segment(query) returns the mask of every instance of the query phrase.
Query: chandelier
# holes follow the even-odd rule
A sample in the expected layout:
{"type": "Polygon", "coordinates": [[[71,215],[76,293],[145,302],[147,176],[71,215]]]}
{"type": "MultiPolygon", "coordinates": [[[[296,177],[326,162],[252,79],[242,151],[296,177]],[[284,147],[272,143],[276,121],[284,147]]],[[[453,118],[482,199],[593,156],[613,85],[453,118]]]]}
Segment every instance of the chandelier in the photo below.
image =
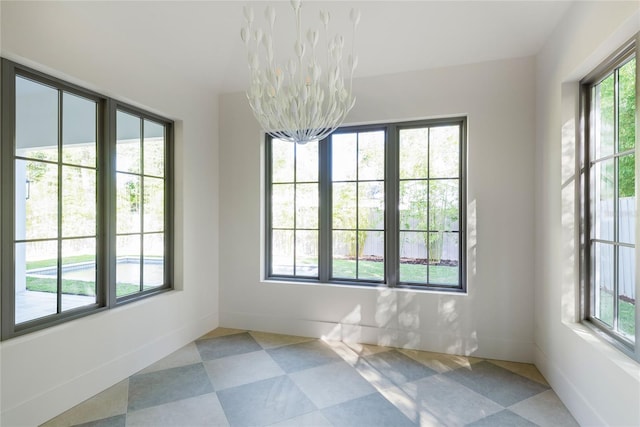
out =
{"type": "MultiPolygon", "coordinates": [[[[331,39],[328,34],[330,15],[325,11],[320,12],[320,21],[324,29],[326,41],[326,52],[319,52],[320,33],[314,29],[308,29],[304,40],[301,22],[301,0],[290,0],[295,15],[296,37],[292,47],[294,56],[284,63],[279,63],[274,54],[273,43],[273,32],[277,14],[271,5],[266,8],[265,13],[268,29],[254,28],[254,16],[252,8],[244,7],[245,24],[241,30],[241,38],[247,49],[250,74],[250,86],[246,96],[256,118],[265,132],[276,138],[301,144],[324,138],[340,126],[355,103],[352,87],[353,74],[359,59],[351,51],[344,66],[343,61],[344,37],[338,34],[331,39]],[[319,57],[326,58],[325,69],[321,68],[319,57]]],[[[355,41],[355,31],[360,19],[360,13],[352,9],[350,15],[355,41]]]]}

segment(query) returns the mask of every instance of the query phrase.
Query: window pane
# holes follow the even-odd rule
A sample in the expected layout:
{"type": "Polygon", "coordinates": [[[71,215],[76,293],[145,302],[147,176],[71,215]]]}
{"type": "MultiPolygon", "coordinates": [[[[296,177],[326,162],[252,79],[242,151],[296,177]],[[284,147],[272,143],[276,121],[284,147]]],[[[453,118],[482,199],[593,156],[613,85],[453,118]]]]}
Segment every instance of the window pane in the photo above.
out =
{"type": "Polygon", "coordinates": [[[34,161],[15,160],[15,234],[17,240],[27,239],[58,238],[58,166],[50,164],[34,161]]]}
{"type": "Polygon", "coordinates": [[[83,306],[96,303],[96,238],[90,238],[88,239],[74,239],[62,241],[62,311],[69,310],[83,306]]]}
{"type": "Polygon", "coordinates": [[[124,172],[140,173],[141,147],[141,121],[139,118],[118,110],[116,118],[116,131],[117,135],[116,158],[116,170],[124,172]]]}
{"type": "Polygon", "coordinates": [[[439,264],[441,261],[443,249],[443,240],[441,232],[429,232],[428,251],[429,264],[439,264]]]}
{"type": "Polygon", "coordinates": [[[290,142],[277,139],[271,139],[272,170],[272,182],[276,183],[285,182],[294,182],[294,144],[290,142]]]}
{"type": "Polygon", "coordinates": [[[431,230],[448,231],[458,231],[459,203],[459,195],[458,180],[436,180],[429,183],[429,219],[430,223],[429,227],[431,230]]]}
{"type": "Polygon", "coordinates": [[[614,150],[614,77],[612,73],[596,87],[596,110],[595,114],[596,130],[595,159],[607,156],[613,154],[614,150]]]}
{"type": "Polygon", "coordinates": [[[318,184],[298,184],[296,187],[296,228],[318,228],[318,209],[319,203],[318,184]]]}
{"type": "Polygon", "coordinates": [[[164,202],[165,204],[164,195],[164,179],[145,177],[144,180],[144,232],[156,232],[164,230],[164,202]]]}
{"type": "Polygon", "coordinates": [[[384,165],[385,161],[385,132],[381,131],[365,132],[358,134],[358,180],[383,180],[385,177],[385,170],[384,165]]]}
{"type": "Polygon", "coordinates": [[[294,228],[294,184],[274,184],[272,187],[272,197],[271,201],[272,209],[272,228],[294,228]]]}
{"type": "Polygon", "coordinates": [[[613,245],[598,243],[593,243],[592,266],[594,271],[593,278],[592,300],[593,308],[593,316],[611,326],[613,325],[614,273],[614,254],[613,245]]]}
{"type": "Polygon", "coordinates": [[[636,208],[635,179],[635,155],[632,154],[619,158],[618,179],[619,198],[618,215],[618,237],[620,242],[635,244],[636,208]]]}
{"type": "Polygon", "coordinates": [[[454,178],[459,176],[459,161],[460,155],[459,138],[460,130],[458,126],[442,126],[440,127],[434,127],[430,129],[429,152],[429,173],[431,178],[454,178]]]}
{"type": "Polygon", "coordinates": [[[139,176],[117,173],[117,197],[117,233],[134,233],[140,231],[140,212],[141,208],[140,199],[140,194],[141,180],[139,176]]]}
{"type": "Polygon", "coordinates": [[[319,146],[318,141],[311,141],[304,145],[296,144],[296,182],[318,182],[318,171],[319,161],[318,152],[319,146]]]}
{"type": "Polygon", "coordinates": [[[96,102],[67,93],[63,93],[63,112],[62,123],[63,121],[62,133],[63,145],[62,150],[63,162],[76,165],[80,165],[90,167],[96,167],[96,102]]]}
{"type": "Polygon", "coordinates": [[[132,294],[140,291],[140,263],[141,235],[134,235],[132,236],[117,236],[116,251],[116,295],[119,297],[132,294]]]}
{"type": "Polygon", "coordinates": [[[357,186],[356,183],[333,183],[332,201],[333,203],[332,226],[333,229],[356,229],[356,205],[357,207],[356,190],[357,186]]]}
{"type": "Polygon", "coordinates": [[[304,230],[302,231],[296,231],[296,265],[295,274],[298,276],[318,277],[318,231],[310,231],[304,230]]]}
{"type": "Polygon", "coordinates": [[[333,259],[332,272],[333,278],[347,278],[356,279],[356,264],[357,248],[356,239],[357,233],[354,231],[334,231],[332,235],[333,259]]]}
{"type": "Polygon", "coordinates": [[[433,284],[450,285],[457,286],[459,283],[459,256],[458,233],[429,233],[429,283],[433,284]]]}
{"type": "Polygon", "coordinates": [[[428,240],[428,233],[422,232],[400,232],[399,246],[400,254],[400,282],[423,283],[427,283],[428,278],[427,274],[428,262],[427,252],[428,240]]]}
{"type": "Polygon", "coordinates": [[[419,128],[415,129],[402,129],[399,133],[399,169],[400,179],[423,178],[428,178],[428,158],[429,152],[428,148],[429,136],[429,128],[419,128]]]}
{"type": "Polygon", "coordinates": [[[384,280],[384,231],[358,231],[358,279],[384,280]]]}
{"type": "Polygon", "coordinates": [[[15,128],[16,155],[33,159],[58,161],[58,117],[59,113],[58,98],[58,90],[48,86],[20,77],[16,77],[15,86],[16,93],[15,128]]]}
{"type": "Polygon", "coordinates": [[[57,280],[58,276],[57,263],[58,256],[57,241],[42,241],[38,242],[20,243],[15,244],[15,320],[16,324],[57,313],[57,280]]]}
{"type": "Polygon", "coordinates": [[[635,147],[635,138],[636,126],[635,121],[636,99],[636,57],[619,69],[619,152],[625,151],[635,147]]]}
{"type": "Polygon", "coordinates": [[[277,275],[294,275],[294,230],[272,230],[272,251],[271,255],[272,259],[272,264],[271,273],[277,275]]]}
{"type": "Polygon", "coordinates": [[[145,234],[143,237],[144,252],[143,275],[144,289],[147,289],[161,286],[165,284],[164,271],[164,257],[165,253],[164,240],[164,234],[160,233],[155,233],[153,234],[145,234]]]}
{"type": "Polygon", "coordinates": [[[384,182],[361,182],[358,186],[358,229],[384,229],[384,221],[385,217],[384,204],[385,200],[384,193],[384,182]]]}
{"type": "Polygon", "coordinates": [[[332,181],[342,181],[355,180],[357,177],[357,134],[353,133],[347,133],[345,134],[336,134],[331,137],[332,167],[332,181]]]}
{"type": "Polygon", "coordinates": [[[635,249],[621,246],[619,248],[618,276],[619,288],[619,330],[629,339],[635,341],[635,318],[636,303],[635,282],[634,278],[636,261],[635,256],[635,249]]]}
{"type": "Polygon", "coordinates": [[[610,240],[614,240],[614,228],[613,213],[614,204],[613,200],[614,196],[614,159],[610,159],[605,161],[596,163],[592,169],[594,179],[592,180],[593,190],[592,203],[593,201],[593,222],[592,227],[593,237],[597,239],[610,240]]]}
{"type": "Polygon", "coordinates": [[[62,237],[91,236],[96,235],[96,171],[93,169],[89,169],[67,166],[62,166],[62,173],[63,182],[62,189],[62,237]]]}
{"type": "Polygon", "coordinates": [[[164,126],[148,120],[144,120],[144,143],[143,147],[144,157],[144,174],[162,177],[164,176],[165,138],[165,130],[164,126]]]}
{"type": "Polygon", "coordinates": [[[400,230],[428,230],[428,197],[429,181],[401,181],[399,187],[399,206],[400,230]]]}

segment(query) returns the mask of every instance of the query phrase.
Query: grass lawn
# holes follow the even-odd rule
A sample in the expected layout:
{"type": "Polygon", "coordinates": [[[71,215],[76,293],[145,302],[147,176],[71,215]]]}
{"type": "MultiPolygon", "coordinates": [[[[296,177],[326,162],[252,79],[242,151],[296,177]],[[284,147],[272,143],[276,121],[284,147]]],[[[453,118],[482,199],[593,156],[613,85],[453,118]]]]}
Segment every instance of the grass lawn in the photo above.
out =
{"type": "MultiPolygon", "coordinates": [[[[53,267],[57,266],[57,259],[53,259],[33,261],[26,262],[26,269],[29,270],[38,268],[53,267]]],[[[68,264],[72,264],[76,263],[94,261],[96,256],[92,255],[81,255],[79,256],[75,256],[65,257],[62,261],[63,265],[68,264]]]]}
{"type": "MultiPolygon", "coordinates": [[[[65,294],[89,296],[95,296],[95,284],[91,282],[76,280],[63,279],[62,282],[62,293],[65,294]]],[[[34,291],[56,293],[57,291],[57,284],[55,278],[37,278],[27,276],[26,281],[26,286],[27,290],[34,291]]],[[[116,289],[117,297],[131,294],[139,291],[139,286],[125,283],[118,283],[116,289]]]]}
{"type": "MultiPolygon", "coordinates": [[[[419,283],[426,283],[427,279],[427,268],[429,273],[429,282],[437,284],[443,284],[458,285],[458,268],[450,266],[430,266],[419,264],[401,264],[400,273],[402,282],[419,283]]],[[[360,279],[384,280],[384,266],[383,262],[377,261],[360,261],[358,271],[360,279]]],[[[356,274],[356,264],[355,260],[333,259],[333,276],[339,278],[355,278],[356,274]]]]}
{"type": "MultiPolygon", "coordinates": [[[[94,282],[78,280],[62,279],[62,293],[66,294],[86,296],[95,296],[95,286],[94,282]]],[[[27,290],[34,291],[56,293],[57,289],[56,278],[45,278],[26,276],[26,286],[27,290]]],[[[127,283],[116,283],[116,293],[118,297],[132,294],[141,291],[138,285],[127,283]]],[[[57,259],[50,259],[46,260],[42,260],[27,262],[26,267],[27,270],[51,267],[57,267],[57,259]]],[[[95,255],[82,255],[66,257],[62,260],[63,265],[95,261],[95,255]]]]}
{"type": "MultiPolygon", "coordinates": [[[[619,330],[631,336],[635,336],[635,304],[621,300],[619,302],[619,330]]],[[[613,295],[605,290],[601,288],[600,297],[600,311],[601,315],[598,318],[609,325],[613,325],[613,295]]]]}

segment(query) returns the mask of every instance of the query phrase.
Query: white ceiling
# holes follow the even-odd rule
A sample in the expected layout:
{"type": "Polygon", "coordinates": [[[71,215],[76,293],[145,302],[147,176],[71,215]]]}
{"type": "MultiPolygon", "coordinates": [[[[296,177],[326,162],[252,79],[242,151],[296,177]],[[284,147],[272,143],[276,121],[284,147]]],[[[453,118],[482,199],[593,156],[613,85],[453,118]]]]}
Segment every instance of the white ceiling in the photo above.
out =
{"type": "MultiPolygon", "coordinates": [[[[293,15],[288,1],[223,1],[167,2],[153,1],[131,2],[10,2],[2,1],[2,23],[6,28],[19,21],[22,28],[9,28],[8,34],[31,33],[29,37],[42,37],[42,43],[52,43],[52,48],[71,50],[85,56],[89,52],[105,52],[90,59],[96,63],[128,64],[132,71],[149,69],[149,64],[154,64],[157,71],[220,92],[232,92],[245,89],[247,84],[246,52],[239,36],[243,20],[243,6],[249,4],[254,7],[259,24],[263,25],[262,15],[267,4],[275,5],[280,25],[275,36],[276,52],[283,52],[288,56],[292,51],[293,15]],[[24,26],[24,21],[36,29],[35,33],[24,26]],[[68,30],[70,21],[76,28],[72,32],[68,30]]],[[[538,52],[571,3],[563,1],[311,1],[303,2],[303,26],[320,28],[318,14],[320,8],[331,12],[330,33],[345,34],[347,47],[351,42],[351,29],[348,14],[352,7],[358,8],[362,15],[356,38],[356,51],[360,62],[355,76],[368,76],[532,55],[538,52]]],[[[11,47],[11,36],[3,48],[11,47]]]]}

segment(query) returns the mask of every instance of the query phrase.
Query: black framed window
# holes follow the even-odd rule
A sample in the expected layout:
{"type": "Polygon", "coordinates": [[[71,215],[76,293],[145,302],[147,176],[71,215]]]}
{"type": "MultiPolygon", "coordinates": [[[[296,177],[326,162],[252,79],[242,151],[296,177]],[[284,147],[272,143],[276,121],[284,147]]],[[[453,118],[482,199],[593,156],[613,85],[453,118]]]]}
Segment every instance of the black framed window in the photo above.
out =
{"type": "Polygon", "coordinates": [[[2,59],[2,256],[2,339],[9,338],[85,315],[131,300],[171,288],[171,181],[170,176],[172,122],[7,60],[2,59]]]}
{"type": "Polygon", "coordinates": [[[318,167],[319,157],[317,140],[303,145],[297,145],[274,139],[270,145],[270,160],[269,165],[271,188],[269,195],[270,207],[268,215],[271,226],[270,231],[270,274],[293,277],[318,277],[319,208],[319,174],[318,167]]]}
{"type": "Polygon", "coordinates": [[[327,142],[330,146],[331,156],[331,186],[330,190],[331,202],[331,278],[337,280],[384,282],[385,276],[385,130],[365,130],[340,131],[332,135],[327,142]]]}
{"type": "Polygon", "coordinates": [[[425,121],[340,128],[323,141],[299,145],[267,137],[266,148],[266,230],[266,277],[273,279],[465,291],[465,228],[466,118],[451,118],[425,121]]]}
{"type": "Polygon", "coordinates": [[[115,219],[116,298],[121,298],[162,287],[167,281],[168,277],[165,273],[166,231],[169,226],[167,211],[167,191],[168,185],[166,167],[167,127],[162,121],[146,118],[144,114],[119,106],[116,109],[115,181],[116,214],[115,219]]]}
{"type": "Polygon", "coordinates": [[[582,232],[583,241],[584,317],[594,326],[604,333],[634,357],[640,359],[636,344],[638,340],[638,309],[636,301],[638,291],[637,268],[638,253],[636,245],[637,227],[637,172],[636,156],[638,152],[637,136],[638,110],[637,87],[638,74],[637,65],[637,44],[633,40],[582,81],[584,136],[582,189],[584,224],[582,232]]]}

